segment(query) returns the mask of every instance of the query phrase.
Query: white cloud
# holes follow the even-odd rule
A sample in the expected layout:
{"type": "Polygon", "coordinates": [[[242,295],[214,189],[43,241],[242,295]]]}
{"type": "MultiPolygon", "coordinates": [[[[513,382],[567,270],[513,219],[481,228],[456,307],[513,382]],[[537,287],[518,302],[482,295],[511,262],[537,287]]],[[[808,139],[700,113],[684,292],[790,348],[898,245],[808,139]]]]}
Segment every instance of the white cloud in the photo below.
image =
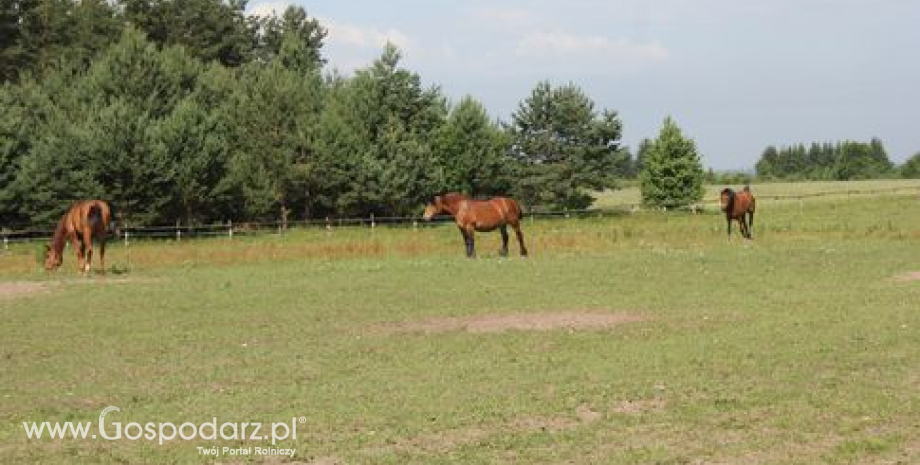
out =
{"type": "Polygon", "coordinates": [[[259,2],[251,5],[250,4],[246,11],[247,15],[265,17],[274,15],[279,16],[283,14],[283,13],[288,7],[293,5],[291,2],[279,0],[277,1],[269,1],[259,2]]]}
{"type": "Polygon", "coordinates": [[[660,44],[655,42],[645,43],[640,43],[624,39],[613,40],[603,36],[580,35],[561,32],[537,32],[525,35],[518,41],[516,53],[521,57],[561,56],[565,57],[590,56],[600,58],[616,60],[624,60],[633,64],[654,63],[668,60],[669,52],[660,44]]]}
{"type": "Polygon", "coordinates": [[[371,48],[375,50],[380,50],[389,42],[395,45],[402,50],[410,49],[414,43],[407,34],[397,29],[380,29],[372,27],[366,27],[342,22],[328,18],[321,18],[320,23],[328,29],[327,43],[362,48],[371,48]]]}
{"type": "Polygon", "coordinates": [[[538,15],[528,9],[508,7],[487,7],[478,9],[473,12],[474,19],[495,22],[505,24],[520,24],[532,22],[538,19],[538,15]]]}
{"type": "Polygon", "coordinates": [[[324,54],[329,58],[330,67],[348,75],[358,69],[366,67],[379,57],[387,43],[395,45],[403,55],[404,59],[417,57],[424,53],[425,46],[421,45],[408,34],[396,28],[381,28],[344,22],[326,17],[318,17],[320,24],[327,29],[327,36],[325,40],[324,54]]]}

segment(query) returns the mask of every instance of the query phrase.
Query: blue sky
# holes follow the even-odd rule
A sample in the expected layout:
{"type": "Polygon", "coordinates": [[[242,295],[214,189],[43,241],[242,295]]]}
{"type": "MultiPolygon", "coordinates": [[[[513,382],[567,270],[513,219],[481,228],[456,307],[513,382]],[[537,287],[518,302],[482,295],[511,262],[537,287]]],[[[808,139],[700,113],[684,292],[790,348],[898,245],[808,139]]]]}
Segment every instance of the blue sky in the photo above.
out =
{"type": "Polygon", "coordinates": [[[718,169],[751,169],[765,146],[881,137],[893,161],[901,162],[920,149],[920,0],[570,0],[564,1],[406,0],[250,1],[249,12],[281,11],[288,4],[299,4],[329,30],[324,52],[330,66],[346,74],[372,63],[388,40],[403,50],[403,66],[420,74],[427,85],[438,85],[454,102],[468,93],[483,103],[496,118],[506,121],[539,81],[548,79],[555,84],[576,83],[601,107],[618,111],[624,124],[624,143],[635,149],[641,139],[656,136],[664,118],[671,115],[688,136],[694,139],[707,167],[718,169]]]}

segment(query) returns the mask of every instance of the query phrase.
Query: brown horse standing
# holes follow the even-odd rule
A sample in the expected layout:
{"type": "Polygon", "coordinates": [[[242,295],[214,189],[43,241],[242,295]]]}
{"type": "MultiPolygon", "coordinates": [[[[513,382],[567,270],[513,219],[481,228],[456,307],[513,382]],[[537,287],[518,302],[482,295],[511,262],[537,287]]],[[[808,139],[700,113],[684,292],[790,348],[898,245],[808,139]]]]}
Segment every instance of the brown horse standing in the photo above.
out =
{"type": "Polygon", "coordinates": [[[446,213],[452,215],[464,239],[467,256],[471,258],[475,256],[474,235],[475,231],[486,232],[499,229],[502,237],[502,248],[500,252],[501,256],[508,256],[508,237],[507,226],[510,225],[514,230],[519,243],[521,256],[527,256],[527,252],[520,226],[520,221],[523,216],[522,210],[516,200],[505,197],[497,197],[487,200],[475,200],[459,193],[449,193],[442,196],[437,196],[425,207],[424,218],[429,221],[433,216],[446,213]]]}
{"type": "Polygon", "coordinates": [[[45,269],[51,271],[61,266],[63,259],[63,252],[68,239],[77,255],[79,270],[89,274],[92,257],[92,242],[95,238],[99,243],[99,256],[102,273],[105,273],[104,259],[106,238],[109,227],[111,215],[110,207],[106,202],[99,200],[82,200],[74,203],[60,220],[52,238],[50,245],[46,245],[45,260],[45,269]]]}
{"type": "Polygon", "coordinates": [[[737,220],[740,225],[742,236],[748,239],[752,239],[752,232],[754,221],[755,206],[756,202],[749,186],[745,186],[741,192],[736,193],[730,188],[723,189],[720,196],[721,209],[725,212],[728,228],[728,236],[731,237],[731,226],[732,220],[737,220]]]}

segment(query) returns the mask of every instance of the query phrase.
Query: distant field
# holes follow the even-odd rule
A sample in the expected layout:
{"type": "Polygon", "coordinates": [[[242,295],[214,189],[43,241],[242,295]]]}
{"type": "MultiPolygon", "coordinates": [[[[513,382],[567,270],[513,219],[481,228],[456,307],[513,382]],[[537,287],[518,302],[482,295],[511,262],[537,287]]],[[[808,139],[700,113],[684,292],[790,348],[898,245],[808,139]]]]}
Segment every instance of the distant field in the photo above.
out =
{"type": "MultiPolygon", "coordinates": [[[[915,194],[830,196],[803,203],[771,200],[770,195],[846,188],[879,189],[920,183],[888,181],[880,184],[753,185],[760,198],[754,242],[725,238],[724,219],[714,213],[641,213],[565,220],[527,220],[524,229],[533,257],[498,259],[498,234],[478,235],[479,260],[465,260],[459,235],[449,224],[412,228],[353,228],[295,231],[288,234],[186,241],[144,241],[110,246],[108,277],[77,278],[69,250],[62,270],[50,277],[36,268],[35,245],[17,245],[0,259],[0,463],[283,463],[281,458],[200,455],[198,448],[269,446],[250,440],[171,440],[27,439],[21,422],[93,421],[107,405],[120,407],[105,422],[277,422],[304,417],[295,437],[274,447],[296,448],[294,463],[400,464],[409,463],[734,463],[920,463],[920,217],[920,198],[915,194]]],[[[603,195],[602,202],[619,205],[623,191],[603,195]]]]}
{"type": "MultiPolygon", "coordinates": [[[[887,191],[896,194],[920,194],[920,179],[890,180],[840,181],[813,182],[750,183],[756,196],[766,199],[776,200],[783,199],[791,201],[790,197],[802,196],[807,198],[816,196],[827,197],[844,197],[861,195],[870,196],[876,196],[887,191]]],[[[641,204],[641,194],[638,186],[632,186],[627,188],[613,191],[607,191],[597,196],[596,207],[603,208],[613,208],[641,204]]],[[[719,193],[724,187],[741,188],[741,185],[707,185],[703,202],[717,203],[719,193]]]]}

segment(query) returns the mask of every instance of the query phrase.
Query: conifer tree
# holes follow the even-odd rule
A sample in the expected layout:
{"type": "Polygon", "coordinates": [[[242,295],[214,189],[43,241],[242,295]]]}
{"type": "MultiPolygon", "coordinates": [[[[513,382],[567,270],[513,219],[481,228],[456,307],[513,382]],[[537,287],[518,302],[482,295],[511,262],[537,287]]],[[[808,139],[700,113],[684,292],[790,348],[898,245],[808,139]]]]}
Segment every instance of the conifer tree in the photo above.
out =
{"type": "Polygon", "coordinates": [[[704,171],[693,140],[685,137],[672,118],[667,117],[657,139],[652,142],[648,149],[644,169],[640,176],[640,183],[643,203],[649,206],[671,208],[678,208],[687,206],[702,199],[703,191],[704,171]]]}

